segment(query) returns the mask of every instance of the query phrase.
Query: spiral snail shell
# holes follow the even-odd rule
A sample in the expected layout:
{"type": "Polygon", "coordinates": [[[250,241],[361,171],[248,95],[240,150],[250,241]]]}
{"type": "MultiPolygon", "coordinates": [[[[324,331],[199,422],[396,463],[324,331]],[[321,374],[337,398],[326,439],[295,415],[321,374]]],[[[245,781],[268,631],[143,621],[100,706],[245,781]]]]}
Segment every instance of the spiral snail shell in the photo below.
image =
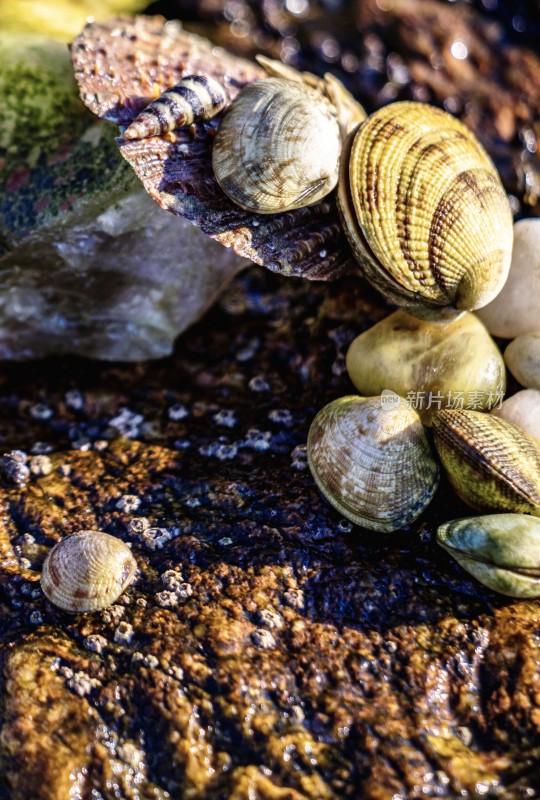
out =
{"type": "Polygon", "coordinates": [[[191,124],[196,121],[209,120],[223,109],[227,100],[224,88],[216,81],[208,77],[200,75],[191,75],[184,78],[177,84],[164,92],[154,101],[144,108],[123,133],[123,139],[139,139],[162,134],[191,124]]]}
{"type": "Polygon", "coordinates": [[[97,530],[89,530],[79,532],[63,540],[53,547],[43,565],[41,580],[42,589],[49,600],[61,609],[74,613],[92,612],[102,609],[115,602],[134,578],[137,570],[137,565],[129,547],[119,539],[97,530]]]}

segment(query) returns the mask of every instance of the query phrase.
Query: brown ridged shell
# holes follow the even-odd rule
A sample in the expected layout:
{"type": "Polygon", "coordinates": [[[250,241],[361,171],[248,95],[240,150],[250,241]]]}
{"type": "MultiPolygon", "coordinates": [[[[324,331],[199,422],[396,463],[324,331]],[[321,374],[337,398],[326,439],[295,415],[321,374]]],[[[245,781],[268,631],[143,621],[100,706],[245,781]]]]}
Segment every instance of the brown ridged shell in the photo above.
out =
{"type": "Polygon", "coordinates": [[[82,613],[100,610],[114,603],[134,578],[137,570],[137,565],[129,547],[119,539],[97,530],[88,530],[79,532],[61,541],[52,549],[44,563],[42,571],[41,584],[44,593],[51,602],[64,610],[75,613],[82,613]]]}
{"type": "Polygon", "coordinates": [[[381,397],[365,398],[349,396],[338,399],[325,406],[313,420],[308,436],[307,449],[309,467],[318,486],[325,498],[342,514],[357,525],[377,531],[391,532],[407,526],[422,512],[432,499],[438,484],[438,468],[419,417],[403,399],[391,393],[388,406],[381,397]]]}
{"type": "MultiPolygon", "coordinates": [[[[243,210],[226,196],[217,182],[212,169],[212,145],[224,115],[220,114],[212,120],[169,134],[138,140],[119,140],[120,152],[133,168],[151,197],[165,209],[187,219],[238,254],[279,273],[319,280],[330,280],[360,272],[345,238],[333,195],[310,207],[264,216],[243,210]]],[[[121,126],[128,126],[140,111],[163,92],[189,74],[199,74],[219,81],[225,88],[229,104],[247,84],[265,77],[263,69],[252,62],[232,55],[203,38],[183,30],[179,23],[142,15],[133,18],[117,17],[105,23],[90,22],[71,45],[72,61],[82,100],[92,112],[121,126]]]]}
{"type": "Polygon", "coordinates": [[[485,305],[497,295],[506,279],[510,264],[513,237],[511,209],[495,167],[474,135],[462,123],[445,112],[425,104],[410,102],[398,102],[385,107],[370,116],[348,139],[343,151],[339,191],[339,202],[348,238],[367,277],[385,296],[419,316],[432,317],[459,310],[471,310],[485,305]]]}
{"type": "Polygon", "coordinates": [[[481,510],[522,512],[540,516],[540,443],[516,425],[496,417],[479,412],[462,410],[445,410],[437,413],[433,420],[435,443],[443,465],[454,488],[461,498],[473,507],[481,510]]]}

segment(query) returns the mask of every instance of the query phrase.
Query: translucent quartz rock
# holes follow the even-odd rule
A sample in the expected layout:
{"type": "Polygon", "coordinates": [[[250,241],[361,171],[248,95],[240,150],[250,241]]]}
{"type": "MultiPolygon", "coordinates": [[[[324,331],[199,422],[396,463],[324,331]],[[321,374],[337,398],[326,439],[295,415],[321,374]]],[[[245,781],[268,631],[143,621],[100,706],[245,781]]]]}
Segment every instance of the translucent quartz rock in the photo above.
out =
{"type": "Polygon", "coordinates": [[[114,140],[115,126],[94,119],[79,101],[66,47],[43,37],[4,36],[0,44],[0,160],[0,359],[27,359],[59,353],[72,353],[101,359],[132,360],[163,357],[171,351],[175,337],[200,317],[228,280],[247,263],[203,234],[186,221],[166,214],[149,198],[128,165],[120,158],[114,140]]]}
{"type": "Polygon", "coordinates": [[[28,237],[21,246],[0,260],[0,359],[26,359],[61,353],[72,353],[105,360],[137,360],[163,357],[171,352],[175,337],[198,319],[232,276],[246,263],[186,221],[166,214],[136,185],[132,192],[85,224],[67,224],[41,230],[28,237]]]}

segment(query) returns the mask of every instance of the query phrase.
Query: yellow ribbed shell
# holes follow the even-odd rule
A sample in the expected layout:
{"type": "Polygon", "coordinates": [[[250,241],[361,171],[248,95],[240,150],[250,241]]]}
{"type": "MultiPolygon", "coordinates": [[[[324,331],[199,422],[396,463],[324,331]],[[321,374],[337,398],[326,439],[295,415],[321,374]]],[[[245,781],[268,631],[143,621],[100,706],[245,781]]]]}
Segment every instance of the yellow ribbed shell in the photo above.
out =
{"type": "Polygon", "coordinates": [[[540,443],[516,425],[488,414],[464,410],[445,410],[437,413],[433,420],[433,429],[436,447],[450,481],[459,496],[472,507],[483,510],[521,512],[540,516],[540,443]]]}
{"type": "Polygon", "coordinates": [[[348,237],[368,279],[388,298],[419,316],[430,318],[449,312],[479,308],[495,297],[506,280],[510,264],[513,236],[511,209],[495,167],[474,135],[462,123],[445,112],[425,104],[410,102],[398,102],[385,107],[370,116],[346,141],[342,157],[339,193],[339,204],[348,237]]]}

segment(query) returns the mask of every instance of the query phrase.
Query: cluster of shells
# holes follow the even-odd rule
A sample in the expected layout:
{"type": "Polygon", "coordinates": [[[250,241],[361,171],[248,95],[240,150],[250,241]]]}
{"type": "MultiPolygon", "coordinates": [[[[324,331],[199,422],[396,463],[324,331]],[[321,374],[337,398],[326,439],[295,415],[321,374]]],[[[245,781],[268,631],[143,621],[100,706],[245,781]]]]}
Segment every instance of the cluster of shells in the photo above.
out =
{"type": "MultiPolygon", "coordinates": [[[[488,331],[491,318],[499,319],[497,300],[503,288],[517,295],[514,313],[523,324],[526,287],[511,288],[522,272],[519,261],[530,262],[530,243],[521,244],[523,228],[540,225],[540,220],[519,223],[512,276],[508,283],[514,235],[510,206],[494,165],[472,133],[454,117],[422,103],[400,102],[385,107],[369,116],[331,75],[321,80],[261,58],[269,76],[244,88],[227,110],[213,144],[213,171],[222,190],[241,208],[260,214],[278,213],[317,202],[336,187],[340,216],[353,252],[367,280],[401,309],[355,339],[346,358],[350,379],[362,395],[339,398],[321,410],[310,427],[307,450],[310,469],[322,495],[348,519],[365,528],[385,532],[404,529],[421,514],[436,494],[440,462],[457,494],[477,511],[511,512],[449,522],[438,529],[438,541],[475,577],[498,592],[519,597],[540,596],[540,519],[540,437],[538,396],[503,402],[507,373],[501,353],[488,331]],[[472,312],[485,306],[486,327],[472,312]],[[426,407],[410,400],[428,398],[426,407]]],[[[212,115],[225,101],[218,88],[200,79],[201,91],[194,107],[192,92],[196,87],[189,77],[148,107],[124,134],[127,138],[150,135],[212,115]]],[[[510,345],[504,357],[511,371],[525,386],[539,388],[540,333],[528,331],[510,345]]],[[[530,323],[534,329],[537,310],[534,300],[530,323]]],[[[508,312],[509,302],[503,291],[501,307],[508,312]]]]}
{"type": "MultiPolygon", "coordinates": [[[[540,596],[540,519],[540,472],[539,405],[535,390],[540,389],[540,323],[535,323],[509,346],[504,358],[515,377],[536,394],[517,403],[512,397],[492,414],[486,412],[503,401],[507,373],[501,353],[487,330],[511,338],[518,335],[496,327],[516,298],[514,315],[523,326],[527,293],[525,272],[530,264],[530,245],[519,243],[539,220],[517,223],[513,270],[508,282],[514,235],[511,210],[496,169],[477,139],[461,122],[437,108],[414,102],[392,103],[369,116],[340,83],[329,74],[321,79],[260,57],[268,76],[244,87],[227,108],[227,89],[205,75],[188,75],[156,99],[123,130],[124,142],[159,135],[211,118],[226,109],[212,146],[213,175],[227,196],[240,208],[258,214],[277,214],[316,203],[336,189],[341,222],[364,277],[400,309],[353,341],[346,360],[350,377],[361,395],[339,398],[321,410],[311,425],[308,440],[308,465],[321,492],[346,518],[365,528],[386,532],[404,529],[424,511],[437,490],[441,462],[456,493],[476,510],[504,513],[450,522],[439,529],[438,540],[463,566],[491,588],[516,597],[540,596]],[[410,395],[430,398],[428,405],[414,407],[410,395]],[[487,306],[482,321],[471,312],[487,306]]],[[[134,566],[117,550],[114,593],[134,576],[134,566]]],[[[42,584],[48,596],[64,608],[60,584],[52,578],[50,563],[42,584]]],[[[64,542],[79,552],[89,537],[64,542]]],[[[88,543],[91,548],[111,542],[93,538],[88,543]]],[[[538,305],[534,303],[528,317],[536,319],[538,305]]]]}

